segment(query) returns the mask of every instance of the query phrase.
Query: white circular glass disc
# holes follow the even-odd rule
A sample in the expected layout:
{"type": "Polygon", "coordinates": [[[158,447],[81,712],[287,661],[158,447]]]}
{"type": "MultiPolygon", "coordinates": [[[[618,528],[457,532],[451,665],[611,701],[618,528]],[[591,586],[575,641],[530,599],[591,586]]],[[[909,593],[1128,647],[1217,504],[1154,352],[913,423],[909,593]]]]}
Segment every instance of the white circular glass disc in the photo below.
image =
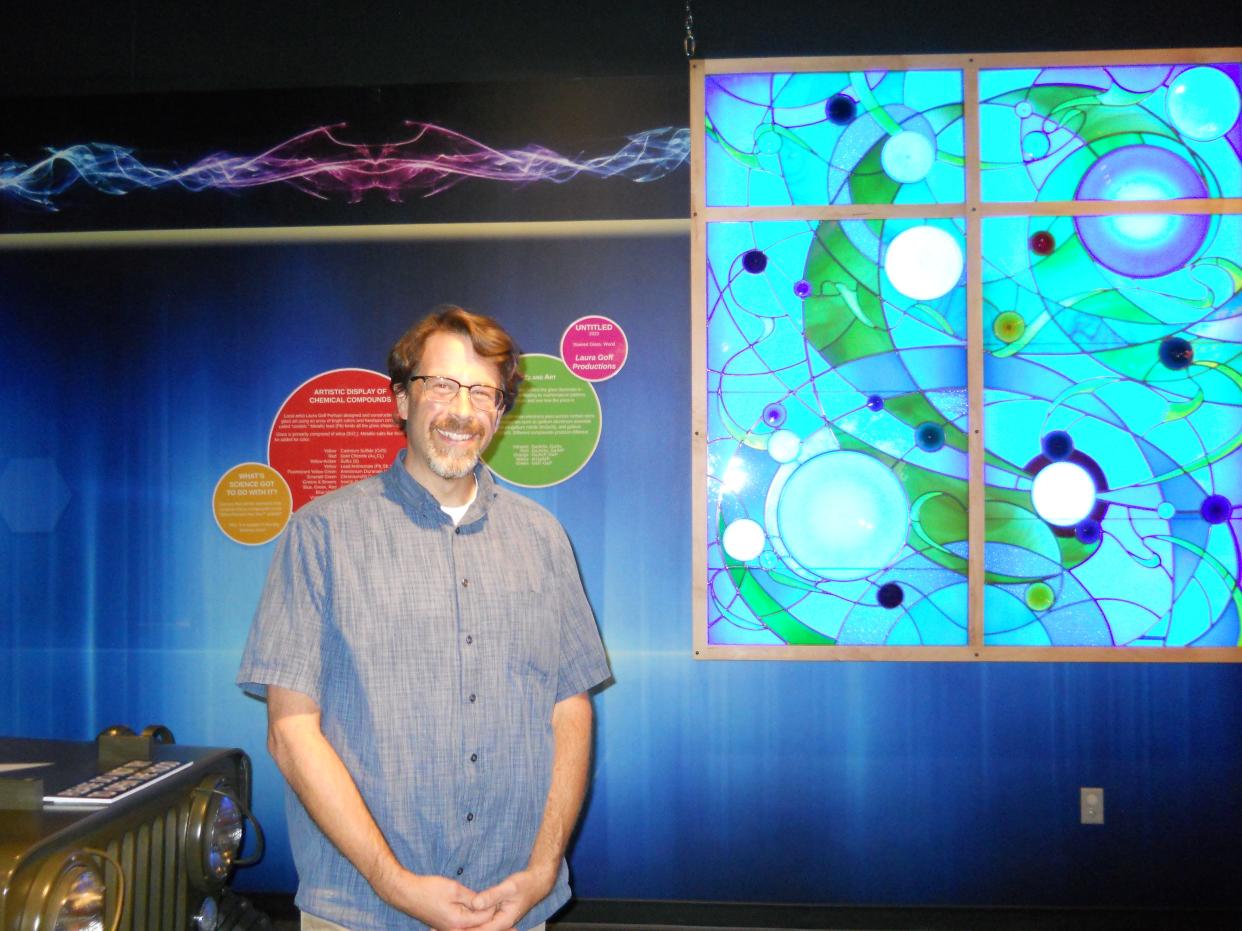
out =
{"type": "Polygon", "coordinates": [[[753,520],[744,518],[733,521],[726,527],[722,536],[722,546],[729,557],[740,562],[751,562],[763,552],[766,542],[766,535],[761,525],[753,520]]]}
{"type": "Polygon", "coordinates": [[[948,232],[937,227],[922,225],[905,230],[896,236],[888,246],[884,259],[884,269],[891,283],[900,293],[916,300],[932,300],[943,296],[956,286],[961,277],[964,265],[963,253],[956,239],[948,232]]]}
{"type": "Polygon", "coordinates": [[[1035,476],[1031,490],[1032,502],[1037,514],[1048,523],[1058,526],[1073,526],[1091,514],[1095,506],[1097,491],[1094,480],[1084,468],[1072,462],[1053,462],[1044,468],[1035,476]]]}

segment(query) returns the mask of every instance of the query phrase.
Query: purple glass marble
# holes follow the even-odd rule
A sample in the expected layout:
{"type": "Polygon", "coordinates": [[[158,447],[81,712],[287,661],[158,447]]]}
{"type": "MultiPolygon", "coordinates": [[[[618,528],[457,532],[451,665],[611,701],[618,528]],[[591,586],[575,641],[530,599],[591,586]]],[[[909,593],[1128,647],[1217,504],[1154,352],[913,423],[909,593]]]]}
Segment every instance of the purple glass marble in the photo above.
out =
{"type": "Polygon", "coordinates": [[[1072,454],[1074,447],[1073,440],[1066,431],[1051,431],[1041,439],[1041,447],[1044,454],[1050,461],[1064,461],[1072,454]]]}
{"type": "Polygon", "coordinates": [[[1096,520],[1091,518],[1086,518],[1075,526],[1074,531],[1075,536],[1081,543],[1089,545],[1099,542],[1103,535],[1101,524],[1096,520]]]}
{"type": "Polygon", "coordinates": [[[784,406],[777,401],[766,406],[762,413],[762,419],[769,427],[778,428],[784,424],[787,415],[784,406]]]}
{"type": "Polygon", "coordinates": [[[1170,370],[1181,370],[1189,367],[1194,358],[1193,347],[1189,341],[1180,337],[1170,337],[1165,339],[1160,343],[1158,352],[1161,363],[1170,370]]]}
{"type": "Polygon", "coordinates": [[[854,99],[844,94],[836,94],[827,101],[825,108],[825,112],[829,121],[836,125],[846,125],[853,121],[857,114],[858,103],[854,99]]]}
{"type": "Polygon", "coordinates": [[[901,605],[904,599],[904,591],[899,583],[889,582],[879,587],[877,594],[877,600],[880,605],[887,609],[892,609],[901,605]]]}
{"type": "Polygon", "coordinates": [[[1209,524],[1224,524],[1231,516],[1233,506],[1230,500],[1223,495],[1215,494],[1205,498],[1200,508],[1201,515],[1209,524]]]}

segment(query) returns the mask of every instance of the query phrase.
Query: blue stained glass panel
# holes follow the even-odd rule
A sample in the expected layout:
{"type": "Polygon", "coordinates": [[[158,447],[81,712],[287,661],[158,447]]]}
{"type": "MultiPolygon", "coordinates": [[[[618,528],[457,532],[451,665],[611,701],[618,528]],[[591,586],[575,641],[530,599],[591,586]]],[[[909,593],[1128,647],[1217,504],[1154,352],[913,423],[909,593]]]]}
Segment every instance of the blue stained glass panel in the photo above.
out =
{"type": "Polygon", "coordinates": [[[960,203],[964,198],[961,72],[946,71],[726,74],[710,75],[705,79],[706,144],[705,151],[706,199],[708,206],[767,206],[914,203],[960,203]]]}
{"type": "Polygon", "coordinates": [[[983,220],[986,462],[985,643],[991,645],[1091,646],[1240,646],[1239,543],[1242,514],[1242,216],[1121,215],[1100,217],[998,217],[983,220]]]}
{"type": "Polygon", "coordinates": [[[963,221],[902,218],[879,221],[716,222],[707,224],[708,642],[714,645],[964,645],[966,641],[967,431],[963,221]]]}
{"type": "Polygon", "coordinates": [[[1242,66],[1236,63],[1175,64],[983,70],[979,79],[983,201],[996,202],[1095,200],[1120,201],[1242,197],[1242,66]]]}

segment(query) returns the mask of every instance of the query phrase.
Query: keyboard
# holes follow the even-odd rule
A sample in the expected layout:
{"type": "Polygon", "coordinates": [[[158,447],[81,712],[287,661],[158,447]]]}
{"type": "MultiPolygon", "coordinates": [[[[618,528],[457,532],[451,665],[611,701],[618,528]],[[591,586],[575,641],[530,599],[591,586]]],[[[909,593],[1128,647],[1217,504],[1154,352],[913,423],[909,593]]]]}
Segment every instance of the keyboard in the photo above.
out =
{"type": "Polygon", "coordinates": [[[161,761],[157,762],[133,760],[113,768],[102,774],[76,784],[51,795],[44,796],[44,803],[55,805],[71,805],[86,806],[111,804],[139,793],[145,788],[191,766],[191,762],[161,761]]]}

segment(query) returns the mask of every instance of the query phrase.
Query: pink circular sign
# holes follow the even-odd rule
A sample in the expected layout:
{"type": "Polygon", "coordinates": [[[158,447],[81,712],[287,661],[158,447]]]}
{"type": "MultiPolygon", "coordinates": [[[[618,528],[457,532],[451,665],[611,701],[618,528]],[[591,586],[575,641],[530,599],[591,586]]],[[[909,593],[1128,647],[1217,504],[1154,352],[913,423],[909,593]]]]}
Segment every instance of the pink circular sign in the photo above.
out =
{"type": "Polygon", "coordinates": [[[628,344],[624,333],[619,325],[609,318],[601,316],[585,316],[571,323],[564,332],[561,342],[561,358],[572,374],[589,381],[603,381],[615,376],[626,362],[628,344]]]}

